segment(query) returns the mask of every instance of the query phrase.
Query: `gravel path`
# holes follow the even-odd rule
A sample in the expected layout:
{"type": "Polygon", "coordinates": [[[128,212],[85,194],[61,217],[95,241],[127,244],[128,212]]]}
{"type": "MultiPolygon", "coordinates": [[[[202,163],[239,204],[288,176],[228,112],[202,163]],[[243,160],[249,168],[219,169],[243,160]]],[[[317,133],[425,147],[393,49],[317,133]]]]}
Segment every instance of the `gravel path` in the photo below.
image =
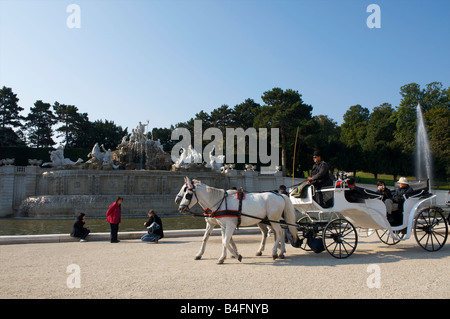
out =
{"type": "Polygon", "coordinates": [[[117,245],[104,241],[0,245],[0,298],[141,298],[238,299],[267,298],[271,299],[336,298],[450,298],[450,249],[448,244],[438,252],[430,253],[419,247],[413,238],[393,246],[387,246],[378,241],[376,235],[366,238],[361,238],[355,253],[347,259],[339,260],[324,252],[317,254],[287,246],[286,259],[273,261],[271,255],[272,238],[269,238],[264,256],[255,257],[259,242],[259,235],[235,235],[235,240],[243,259],[241,263],[229,257],[222,266],[215,264],[221,252],[220,236],[211,236],[203,260],[195,261],[194,257],[200,246],[201,237],[184,237],[163,239],[159,244],[145,243],[135,239],[123,240],[117,245]],[[79,288],[68,288],[77,284],[77,280],[67,280],[75,277],[75,271],[69,265],[79,266],[79,288]],[[373,279],[378,275],[379,281],[373,279]]]}

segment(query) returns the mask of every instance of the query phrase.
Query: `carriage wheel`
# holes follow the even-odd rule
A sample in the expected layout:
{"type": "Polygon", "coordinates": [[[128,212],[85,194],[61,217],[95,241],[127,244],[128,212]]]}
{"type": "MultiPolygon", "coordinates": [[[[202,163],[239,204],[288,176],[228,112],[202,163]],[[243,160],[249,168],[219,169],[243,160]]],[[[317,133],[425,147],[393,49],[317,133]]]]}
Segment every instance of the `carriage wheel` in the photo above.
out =
{"type": "Polygon", "coordinates": [[[380,230],[376,230],[377,235],[381,242],[388,245],[394,245],[401,241],[405,236],[405,232],[400,230],[401,231],[392,231],[397,235],[398,239],[393,237],[389,231],[388,229],[378,229],[380,230]]]}
{"type": "MultiPolygon", "coordinates": [[[[309,230],[302,230],[298,232],[298,236],[302,239],[302,243],[299,248],[306,251],[312,251],[307,244],[307,240],[306,235],[309,230]]],[[[308,216],[303,216],[305,217],[300,218],[297,222],[301,229],[306,229],[306,227],[310,224],[308,216]]]]}
{"type": "Polygon", "coordinates": [[[421,210],[416,218],[414,225],[414,232],[416,240],[421,247],[428,251],[436,251],[442,248],[447,240],[448,232],[448,227],[446,219],[442,213],[442,209],[435,207],[429,207],[421,210]]]}
{"type": "Polygon", "coordinates": [[[334,219],[327,224],[323,231],[323,242],[326,249],[333,257],[342,259],[349,257],[353,253],[356,248],[358,239],[357,233],[355,228],[350,222],[345,219],[334,219]]]}

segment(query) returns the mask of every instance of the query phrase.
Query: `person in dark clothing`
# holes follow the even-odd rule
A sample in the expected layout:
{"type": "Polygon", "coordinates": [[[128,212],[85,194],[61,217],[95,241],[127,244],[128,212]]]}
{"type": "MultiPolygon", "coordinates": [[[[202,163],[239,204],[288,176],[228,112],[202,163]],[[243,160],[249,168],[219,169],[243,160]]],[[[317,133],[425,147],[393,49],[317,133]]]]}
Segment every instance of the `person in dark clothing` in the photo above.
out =
{"type": "Polygon", "coordinates": [[[311,176],[307,178],[307,183],[315,186],[316,190],[320,189],[327,186],[333,186],[333,183],[330,177],[329,173],[329,169],[327,163],[323,161],[321,152],[315,151],[313,156],[314,164],[311,172],[311,176]]]}
{"type": "Polygon", "coordinates": [[[399,204],[399,208],[404,201],[404,196],[402,195],[408,195],[414,192],[413,191],[413,190],[409,185],[407,178],[403,177],[401,177],[397,183],[399,186],[399,188],[395,190],[392,196],[392,198],[393,202],[399,204]]]}
{"type": "Polygon", "coordinates": [[[386,186],[384,181],[378,181],[377,184],[377,189],[376,193],[382,195],[382,200],[384,203],[386,207],[386,211],[388,220],[392,219],[392,218],[391,214],[394,209],[394,203],[392,199],[392,193],[386,186]]]}
{"type": "Polygon", "coordinates": [[[280,185],[279,188],[278,193],[281,194],[288,195],[289,197],[288,191],[287,193],[287,189],[285,185],[280,185]]]}
{"type": "Polygon", "coordinates": [[[154,242],[158,243],[158,240],[163,238],[164,237],[163,228],[162,222],[159,216],[157,216],[155,212],[151,209],[148,213],[149,220],[143,224],[148,229],[148,233],[142,236],[141,239],[143,241],[150,242],[154,242]]]}
{"type": "Polygon", "coordinates": [[[391,191],[387,188],[384,181],[378,181],[377,184],[377,189],[376,193],[377,193],[384,196],[383,197],[382,200],[385,201],[388,199],[391,199],[392,195],[391,191]]]}
{"type": "Polygon", "coordinates": [[[79,238],[80,242],[84,242],[87,241],[86,238],[90,231],[88,228],[84,228],[85,220],[85,213],[81,213],[77,216],[76,220],[73,225],[72,231],[70,235],[73,237],[79,238]]]}
{"type": "Polygon", "coordinates": [[[328,198],[324,199],[323,192],[319,191],[322,187],[333,186],[333,182],[329,174],[329,169],[327,163],[322,159],[322,155],[320,151],[314,151],[313,158],[314,164],[311,172],[311,176],[307,178],[307,184],[315,187],[316,192],[314,196],[314,200],[322,207],[326,207],[328,206],[327,202],[331,200],[328,198]]]}
{"type": "Polygon", "coordinates": [[[397,183],[399,187],[392,193],[392,197],[393,207],[391,216],[388,215],[388,219],[392,226],[396,226],[401,225],[403,220],[403,214],[405,198],[404,195],[408,195],[413,193],[413,189],[409,185],[409,183],[406,177],[401,177],[397,183]]]}

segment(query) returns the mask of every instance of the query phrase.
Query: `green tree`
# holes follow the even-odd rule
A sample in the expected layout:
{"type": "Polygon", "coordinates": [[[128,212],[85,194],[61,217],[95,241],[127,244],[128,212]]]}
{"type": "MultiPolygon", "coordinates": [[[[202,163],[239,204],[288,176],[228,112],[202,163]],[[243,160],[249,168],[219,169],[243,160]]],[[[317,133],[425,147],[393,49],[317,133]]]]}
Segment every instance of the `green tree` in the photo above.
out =
{"type": "Polygon", "coordinates": [[[20,115],[20,111],[24,109],[18,105],[18,100],[17,95],[13,93],[12,89],[4,86],[0,90],[0,146],[12,146],[23,145],[25,144],[22,138],[23,136],[20,131],[16,132],[15,133],[14,128],[22,128],[21,120],[23,120],[23,116],[20,115]]]}
{"type": "Polygon", "coordinates": [[[287,89],[284,91],[280,88],[273,88],[272,90],[264,92],[261,98],[265,104],[265,105],[261,107],[259,112],[255,119],[256,126],[270,128],[279,128],[279,132],[281,140],[281,163],[283,174],[286,174],[286,167],[288,159],[288,149],[289,147],[290,154],[289,158],[292,158],[293,147],[292,146],[295,139],[296,129],[300,124],[311,119],[312,106],[305,104],[298,92],[291,89],[287,89]]]}
{"type": "Polygon", "coordinates": [[[440,173],[433,175],[445,181],[450,175],[450,129],[449,131],[450,123],[450,111],[448,107],[440,107],[429,110],[424,115],[424,116],[430,141],[430,146],[434,159],[434,165],[435,171],[440,173]]]}
{"type": "Polygon", "coordinates": [[[228,105],[223,105],[218,108],[213,110],[210,114],[209,119],[211,126],[218,128],[224,133],[226,128],[231,126],[232,122],[231,120],[232,116],[232,111],[229,107],[228,105]]]}
{"type": "Polygon", "coordinates": [[[415,83],[410,83],[401,87],[400,92],[402,99],[396,111],[397,120],[395,136],[395,140],[400,147],[403,153],[411,155],[413,151],[415,143],[416,121],[416,108],[419,102],[423,107],[423,100],[424,92],[420,89],[420,85],[415,83]]]}
{"type": "Polygon", "coordinates": [[[91,134],[92,126],[87,113],[79,113],[77,107],[73,105],[66,105],[55,102],[53,106],[58,122],[62,124],[56,131],[60,132],[59,137],[64,137],[63,141],[68,148],[80,147],[87,148],[92,147],[90,137],[89,139],[89,134],[91,134]]]}
{"type": "Polygon", "coordinates": [[[254,100],[250,98],[239,104],[235,105],[231,113],[231,125],[235,128],[243,128],[244,130],[248,128],[253,127],[256,116],[259,114],[261,108],[260,104],[256,103],[254,100]]]}
{"type": "Polygon", "coordinates": [[[79,140],[76,146],[81,147],[86,147],[90,148],[94,146],[97,142],[104,145],[105,149],[115,150],[118,144],[120,144],[122,137],[128,134],[127,129],[123,130],[122,127],[115,124],[114,121],[102,120],[97,120],[88,124],[89,128],[89,142],[83,145],[79,140]]]}
{"type": "Polygon", "coordinates": [[[176,141],[171,140],[171,134],[174,129],[175,129],[173,125],[169,128],[153,128],[152,131],[152,136],[153,140],[160,141],[160,142],[163,147],[164,151],[169,152],[171,151],[173,147],[176,143],[176,141]]]}
{"type": "Polygon", "coordinates": [[[346,147],[347,149],[345,159],[341,164],[344,170],[351,171],[356,175],[356,171],[365,168],[364,157],[363,155],[362,144],[366,136],[369,119],[370,111],[358,104],[350,107],[343,117],[343,123],[341,126],[341,134],[340,138],[346,147]]]}
{"type": "MultiPolygon", "coordinates": [[[[443,163],[445,160],[445,149],[449,147],[446,143],[445,135],[444,131],[449,129],[445,125],[446,118],[445,111],[437,111],[440,110],[449,110],[450,106],[450,88],[444,88],[441,82],[431,82],[421,89],[419,84],[415,83],[410,83],[401,87],[400,92],[402,99],[396,111],[396,118],[397,124],[394,136],[396,147],[402,151],[401,156],[404,162],[411,163],[415,149],[416,143],[417,110],[417,106],[420,102],[425,118],[427,119],[427,129],[432,147],[432,152],[437,163],[443,163]],[[440,123],[435,128],[436,132],[433,132],[435,123],[440,123]],[[444,117],[438,119],[437,114],[444,117]],[[443,159],[439,158],[443,155],[443,159]]],[[[402,174],[410,174],[412,165],[406,165],[400,169],[402,174]]],[[[438,174],[435,176],[440,176],[443,174],[438,174]]]]}
{"type": "Polygon", "coordinates": [[[41,100],[37,100],[34,104],[34,107],[30,107],[30,112],[25,119],[28,133],[28,140],[30,144],[38,148],[47,147],[51,147],[56,144],[52,137],[53,135],[53,131],[52,127],[56,122],[56,118],[51,109],[51,103],[45,103],[41,100]]]}
{"type": "Polygon", "coordinates": [[[393,143],[394,139],[394,134],[396,126],[396,120],[394,114],[394,110],[390,103],[383,103],[383,104],[373,109],[368,122],[366,137],[362,144],[362,148],[365,154],[365,158],[366,170],[374,174],[376,181],[378,178],[378,173],[387,173],[393,165],[392,160],[393,154],[396,150],[393,143]]]}

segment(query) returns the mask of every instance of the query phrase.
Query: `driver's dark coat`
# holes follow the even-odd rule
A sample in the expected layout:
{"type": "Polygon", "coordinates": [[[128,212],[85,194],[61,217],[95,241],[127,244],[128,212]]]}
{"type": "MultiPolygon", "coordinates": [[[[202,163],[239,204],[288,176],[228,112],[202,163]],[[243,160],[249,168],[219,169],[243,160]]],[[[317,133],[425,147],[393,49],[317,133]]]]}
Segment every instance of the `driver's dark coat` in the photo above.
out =
{"type": "Polygon", "coordinates": [[[314,164],[311,173],[311,177],[312,179],[311,184],[315,186],[318,190],[319,189],[324,186],[332,186],[332,181],[329,175],[329,170],[328,166],[326,162],[322,160],[317,163],[314,164]]]}

